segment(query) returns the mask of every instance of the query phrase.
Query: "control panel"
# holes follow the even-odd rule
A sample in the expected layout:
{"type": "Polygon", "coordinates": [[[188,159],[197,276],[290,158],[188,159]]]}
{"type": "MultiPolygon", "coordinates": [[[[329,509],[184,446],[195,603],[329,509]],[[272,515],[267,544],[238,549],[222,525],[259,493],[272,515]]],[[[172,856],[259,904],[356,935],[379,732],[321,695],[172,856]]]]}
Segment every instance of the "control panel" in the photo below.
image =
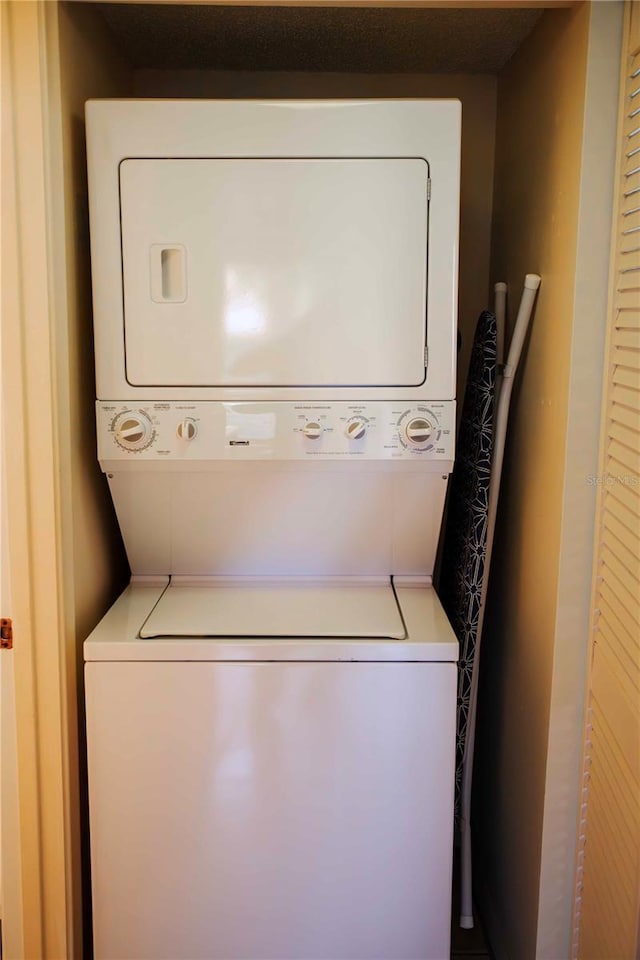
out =
{"type": "Polygon", "coordinates": [[[308,402],[293,403],[149,402],[138,404],[98,401],[97,405],[98,451],[100,460],[160,461],[164,459],[188,461],[217,460],[410,460],[451,461],[454,455],[455,402],[408,403],[404,402],[334,403],[308,402]]]}

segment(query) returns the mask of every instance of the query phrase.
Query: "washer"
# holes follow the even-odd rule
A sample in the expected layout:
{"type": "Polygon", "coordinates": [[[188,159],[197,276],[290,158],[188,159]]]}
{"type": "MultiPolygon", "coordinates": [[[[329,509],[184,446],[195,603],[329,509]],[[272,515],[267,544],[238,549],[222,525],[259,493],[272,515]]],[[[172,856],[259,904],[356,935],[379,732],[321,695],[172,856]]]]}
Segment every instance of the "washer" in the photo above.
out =
{"type": "Polygon", "coordinates": [[[454,441],[455,332],[460,106],[452,101],[220,102],[95,101],[87,105],[87,117],[96,352],[98,458],[108,481],[132,572],[131,583],[84,644],[95,960],[414,960],[441,960],[449,954],[458,646],[431,584],[454,441]]]}
{"type": "Polygon", "coordinates": [[[95,947],[97,957],[297,959],[446,958],[449,948],[451,834],[457,644],[431,588],[392,585],[188,584],[131,584],[85,645],[95,947]]]}

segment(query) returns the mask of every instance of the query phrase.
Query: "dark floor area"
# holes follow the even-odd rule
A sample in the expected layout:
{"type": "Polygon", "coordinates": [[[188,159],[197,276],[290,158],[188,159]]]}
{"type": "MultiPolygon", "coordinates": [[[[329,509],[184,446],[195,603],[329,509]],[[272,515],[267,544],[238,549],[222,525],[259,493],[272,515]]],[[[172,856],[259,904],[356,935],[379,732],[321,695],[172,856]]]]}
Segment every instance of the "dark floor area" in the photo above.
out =
{"type": "Polygon", "coordinates": [[[484,958],[490,960],[492,956],[487,943],[481,923],[476,916],[474,928],[470,930],[464,930],[460,928],[457,913],[453,915],[452,924],[451,951],[451,960],[468,960],[468,958],[484,958]]]}

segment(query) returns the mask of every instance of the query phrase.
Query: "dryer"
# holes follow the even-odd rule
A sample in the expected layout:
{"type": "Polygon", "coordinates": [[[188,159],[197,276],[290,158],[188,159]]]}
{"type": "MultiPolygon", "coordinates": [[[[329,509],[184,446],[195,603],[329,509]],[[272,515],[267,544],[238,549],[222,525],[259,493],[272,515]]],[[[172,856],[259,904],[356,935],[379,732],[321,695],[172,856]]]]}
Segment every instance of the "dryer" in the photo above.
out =
{"type": "Polygon", "coordinates": [[[107,477],[132,571],[132,582],[84,644],[95,957],[147,957],[273,960],[441,960],[449,951],[457,643],[431,585],[446,486],[453,460],[460,105],[457,101],[94,101],[86,104],[96,356],[98,458],[107,477]]]}

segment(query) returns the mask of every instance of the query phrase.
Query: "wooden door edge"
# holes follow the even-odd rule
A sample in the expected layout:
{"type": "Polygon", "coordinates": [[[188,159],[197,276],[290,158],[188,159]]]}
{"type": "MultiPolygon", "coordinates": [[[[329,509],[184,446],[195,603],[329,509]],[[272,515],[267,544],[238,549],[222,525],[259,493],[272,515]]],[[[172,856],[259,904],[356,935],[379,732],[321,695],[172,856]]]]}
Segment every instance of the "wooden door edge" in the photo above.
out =
{"type": "Polygon", "coordinates": [[[57,71],[56,46],[50,42],[50,32],[56,23],[57,3],[12,1],[2,4],[4,44],[3,71],[9,82],[3,93],[3,125],[10,135],[3,139],[3,342],[4,440],[6,457],[7,559],[11,581],[11,615],[14,629],[15,702],[23,954],[27,958],[69,958],[74,956],[72,838],[75,829],[69,794],[74,762],[70,745],[75,734],[69,706],[65,633],[69,613],[63,586],[63,535],[60,493],[63,473],[57,439],[60,417],[55,350],[59,301],[53,248],[65,232],[52,218],[52,193],[56,188],[56,155],[61,150],[59,105],[47,87],[57,71]]]}

